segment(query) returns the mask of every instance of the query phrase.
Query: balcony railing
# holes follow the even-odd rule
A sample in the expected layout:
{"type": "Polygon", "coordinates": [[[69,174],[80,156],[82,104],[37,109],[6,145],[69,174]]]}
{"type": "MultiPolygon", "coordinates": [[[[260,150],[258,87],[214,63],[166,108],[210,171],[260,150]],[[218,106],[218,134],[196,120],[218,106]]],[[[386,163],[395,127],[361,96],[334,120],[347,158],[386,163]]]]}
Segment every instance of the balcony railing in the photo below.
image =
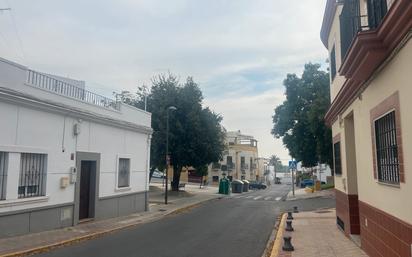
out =
{"type": "Polygon", "coordinates": [[[364,31],[376,29],[380,24],[388,11],[388,7],[387,0],[367,0],[367,15],[360,15],[360,4],[359,0],[345,0],[341,15],[340,16],[341,49],[341,55],[343,59],[349,50],[352,43],[358,33],[364,31]]]}
{"type": "Polygon", "coordinates": [[[212,169],[215,170],[221,169],[221,166],[223,166],[219,163],[213,163],[212,165],[212,169]]]}
{"type": "Polygon", "coordinates": [[[242,171],[245,170],[249,169],[249,165],[244,163],[241,163],[241,169],[242,171]]]}
{"type": "Polygon", "coordinates": [[[234,170],[235,166],[235,164],[233,163],[227,163],[227,170],[230,171],[234,170]]]}
{"type": "Polygon", "coordinates": [[[82,101],[91,104],[107,108],[116,110],[120,110],[120,105],[118,101],[96,94],[79,87],[43,74],[32,70],[28,71],[27,83],[34,86],[56,93],[62,95],[82,101]]]}

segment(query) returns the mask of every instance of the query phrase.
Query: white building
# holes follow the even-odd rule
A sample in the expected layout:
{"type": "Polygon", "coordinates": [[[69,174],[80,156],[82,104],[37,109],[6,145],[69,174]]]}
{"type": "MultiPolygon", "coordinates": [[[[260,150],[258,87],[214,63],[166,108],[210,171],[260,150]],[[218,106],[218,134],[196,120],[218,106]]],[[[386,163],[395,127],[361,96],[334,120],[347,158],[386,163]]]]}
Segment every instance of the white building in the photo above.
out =
{"type": "Polygon", "coordinates": [[[144,111],[95,94],[85,90],[84,82],[72,80],[30,70],[26,67],[0,58],[0,237],[12,236],[75,225],[81,220],[109,218],[147,210],[148,172],[151,132],[151,114],[144,111]]]}

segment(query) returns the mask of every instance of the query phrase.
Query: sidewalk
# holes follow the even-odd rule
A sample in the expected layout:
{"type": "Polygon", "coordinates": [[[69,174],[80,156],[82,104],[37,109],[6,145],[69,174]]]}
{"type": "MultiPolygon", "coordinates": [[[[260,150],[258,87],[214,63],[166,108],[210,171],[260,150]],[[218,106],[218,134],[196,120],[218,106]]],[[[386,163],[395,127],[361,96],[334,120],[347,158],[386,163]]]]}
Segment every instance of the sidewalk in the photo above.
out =
{"type": "Polygon", "coordinates": [[[304,199],[322,197],[329,197],[334,196],[335,192],[334,189],[330,189],[319,191],[314,192],[314,193],[309,192],[308,193],[306,188],[299,188],[295,190],[295,196],[293,196],[293,192],[291,190],[288,194],[286,200],[289,201],[304,199]]]}
{"type": "Polygon", "coordinates": [[[329,209],[310,212],[293,213],[294,220],[292,220],[293,232],[284,231],[286,218],[286,213],[283,217],[279,229],[277,238],[275,242],[271,257],[281,256],[282,257],[290,256],[295,257],[360,257],[367,256],[358,246],[344,235],[336,226],[336,218],[335,209],[329,209]],[[292,236],[292,244],[295,250],[291,252],[282,251],[283,241],[283,236],[292,236]]]}
{"type": "Polygon", "coordinates": [[[210,187],[203,189],[195,188],[189,185],[184,192],[170,192],[169,197],[168,205],[164,205],[164,190],[157,185],[150,187],[149,198],[149,207],[150,211],[146,212],[138,213],[127,216],[80,224],[74,227],[48,231],[9,238],[0,239],[0,257],[20,256],[40,252],[46,251],[52,248],[98,237],[118,230],[161,219],[166,216],[186,210],[202,202],[223,197],[217,193],[217,187],[210,187]]]}

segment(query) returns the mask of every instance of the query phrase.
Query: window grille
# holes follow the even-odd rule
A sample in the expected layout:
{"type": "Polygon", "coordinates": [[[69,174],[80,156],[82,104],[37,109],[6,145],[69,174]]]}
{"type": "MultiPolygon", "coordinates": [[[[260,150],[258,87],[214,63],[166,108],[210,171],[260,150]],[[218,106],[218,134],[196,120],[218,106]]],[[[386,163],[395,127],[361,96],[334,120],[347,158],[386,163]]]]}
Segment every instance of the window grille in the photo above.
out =
{"type": "Polygon", "coordinates": [[[0,200],[5,200],[6,198],[6,194],[7,176],[8,156],[8,153],[4,152],[0,152],[0,200]]]}
{"type": "Polygon", "coordinates": [[[119,188],[124,187],[128,187],[130,184],[130,159],[124,158],[119,158],[119,162],[118,179],[118,186],[119,188]]]}
{"type": "Polygon", "coordinates": [[[46,170],[46,154],[22,153],[21,156],[21,162],[19,182],[18,193],[18,197],[21,198],[35,197],[45,195],[46,170]]]}
{"type": "Polygon", "coordinates": [[[398,150],[396,128],[395,111],[393,111],[375,121],[375,136],[378,178],[381,182],[397,184],[400,182],[400,178],[399,174],[400,169],[399,165],[398,150]]]}
{"type": "Polygon", "coordinates": [[[334,170],[336,175],[340,175],[342,174],[341,159],[341,150],[340,142],[338,142],[333,145],[334,153],[334,170]]]}

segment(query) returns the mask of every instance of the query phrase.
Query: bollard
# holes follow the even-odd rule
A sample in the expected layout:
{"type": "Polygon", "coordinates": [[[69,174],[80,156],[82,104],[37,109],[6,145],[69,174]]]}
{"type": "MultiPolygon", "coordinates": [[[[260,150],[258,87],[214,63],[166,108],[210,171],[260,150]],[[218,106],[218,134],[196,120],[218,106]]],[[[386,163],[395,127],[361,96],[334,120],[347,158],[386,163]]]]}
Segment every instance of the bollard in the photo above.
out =
{"type": "Polygon", "coordinates": [[[291,238],[290,236],[286,236],[282,238],[284,238],[284,244],[282,248],[285,251],[294,251],[294,247],[293,247],[291,242],[291,238]]]}
{"type": "Polygon", "coordinates": [[[299,213],[298,208],[299,207],[295,206],[293,208],[293,212],[295,213],[299,213]]]}
{"type": "Polygon", "coordinates": [[[294,231],[294,228],[292,226],[292,221],[290,220],[291,221],[286,221],[286,225],[287,225],[285,229],[287,231],[294,231]]]}
{"type": "Polygon", "coordinates": [[[294,219],[292,215],[292,212],[288,212],[287,220],[293,220],[294,219]]]}

